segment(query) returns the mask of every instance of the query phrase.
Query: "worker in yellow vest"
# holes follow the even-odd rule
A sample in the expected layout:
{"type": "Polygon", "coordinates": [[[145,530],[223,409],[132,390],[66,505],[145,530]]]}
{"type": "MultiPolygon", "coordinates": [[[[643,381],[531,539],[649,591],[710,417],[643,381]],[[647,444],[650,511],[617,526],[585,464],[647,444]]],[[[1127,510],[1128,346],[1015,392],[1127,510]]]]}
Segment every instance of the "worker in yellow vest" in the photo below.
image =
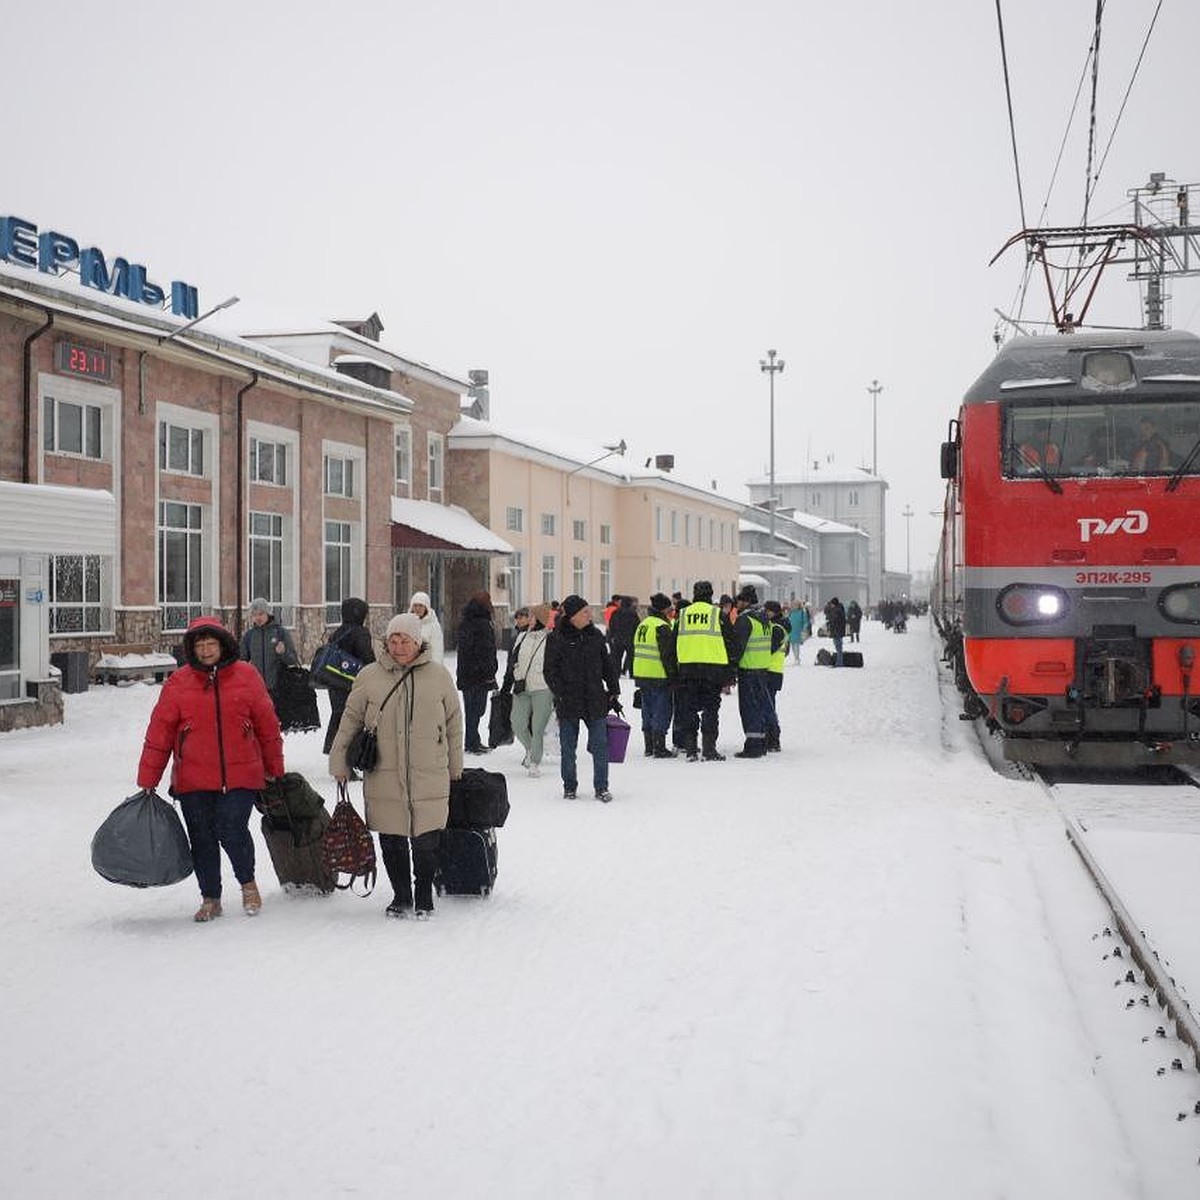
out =
{"type": "Polygon", "coordinates": [[[769,600],[762,605],[769,622],[771,637],[771,645],[767,683],[770,703],[765,742],[768,753],[781,751],[780,736],[781,731],[778,715],[777,702],[778,694],[783,685],[790,633],[790,627],[783,614],[779,601],[769,600]]]}
{"type": "Polygon", "coordinates": [[[672,719],[672,684],[677,674],[673,628],[668,617],[672,602],[666,594],[656,593],[650,597],[647,615],[639,624],[634,633],[632,653],[634,680],[639,694],[646,756],[657,758],[674,758],[676,753],[667,746],[667,735],[672,719]]]}
{"type": "Polygon", "coordinates": [[[678,665],[679,685],[676,696],[677,711],[676,726],[682,737],[688,761],[697,761],[701,755],[696,742],[699,732],[705,761],[723,761],[725,756],[717,751],[720,699],[731,687],[736,656],[731,655],[731,628],[713,599],[712,583],[698,580],[693,586],[693,600],[680,610],[675,626],[675,654],[678,665]]]}
{"type": "Polygon", "coordinates": [[[757,758],[766,754],[766,736],[770,718],[770,695],[768,685],[771,657],[771,636],[769,619],[759,605],[755,586],[746,584],[734,598],[738,616],[733,627],[733,641],[736,653],[739,710],[745,739],[743,749],[734,756],[741,758],[757,758]]]}

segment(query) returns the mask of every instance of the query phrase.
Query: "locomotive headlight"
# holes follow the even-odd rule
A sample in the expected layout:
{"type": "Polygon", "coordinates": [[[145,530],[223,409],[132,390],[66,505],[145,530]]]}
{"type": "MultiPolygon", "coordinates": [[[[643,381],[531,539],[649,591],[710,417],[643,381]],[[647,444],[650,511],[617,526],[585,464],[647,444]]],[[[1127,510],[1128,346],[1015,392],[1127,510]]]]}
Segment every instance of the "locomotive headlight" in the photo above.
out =
{"type": "Polygon", "coordinates": [[[1184,623],[1200,624],[1200,583],[1190,583],[1164,589],[1158,600],[1159,609],[1168,620],[1184,623]]]}
{"type": "Polygon", "coordinates": [[[1029,584],[1012,584],[1001,591],[996,602],[997,611],[1005,622],[1015,625],[1028,625],[1056,621],[1066,613],[1068,605],[1067,594],[1060,588],[1029,584]]]}

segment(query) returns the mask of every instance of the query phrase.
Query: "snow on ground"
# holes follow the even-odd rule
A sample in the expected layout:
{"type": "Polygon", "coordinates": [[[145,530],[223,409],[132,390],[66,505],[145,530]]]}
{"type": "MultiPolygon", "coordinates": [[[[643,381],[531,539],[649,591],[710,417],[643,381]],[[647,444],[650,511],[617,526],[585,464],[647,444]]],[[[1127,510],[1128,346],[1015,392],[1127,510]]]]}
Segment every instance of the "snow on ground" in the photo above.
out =
{"type": "MultiPolygon", "coordinates": [[[[789,664],[781,704],[784,752],[759,761],[692,764],[644,760],[636,733],[628,762],[612,767],[613,804],[563,800],[552,768],[538,781],[519,771],[519,747],[498,749],[482,764],[508,772],[513,812],[502,832],[498,888],[490,899],[443,898],[431,923],[385,922],[386,884],[371,897],[291,898],[281,894],[259,841],[263,915],[194,925],[195,882],[144,892],[107,884],[89,869],[89,838],[111,808],[131,792],[142,733],[159,688],[142,683],[68,696],[66,725],[0,738],[0,870],[6,981],[0,987],[0,1148],[6,1197],[207,1197],[685,1198],[1054,1198],[1194,1197],[1200,1187],[1200,1116],[1177,1121],[1200,1097],[1194,1072],[1155,1072],[1182,1048],[1152,1036],[1161,1014],[1136,1005],[1104,938],[1105,913],[1050,806],[1031,785],[993,775],[971,743],[926,624],[902,637],[865,625],[865,670],[833,670],[789,664]]],[[[317,733],[287,736],[287,761],[333,797],[317,733]]],[[[721,748],[730,755],[741,742],[733,700],[723,707],[721,748]]]]}

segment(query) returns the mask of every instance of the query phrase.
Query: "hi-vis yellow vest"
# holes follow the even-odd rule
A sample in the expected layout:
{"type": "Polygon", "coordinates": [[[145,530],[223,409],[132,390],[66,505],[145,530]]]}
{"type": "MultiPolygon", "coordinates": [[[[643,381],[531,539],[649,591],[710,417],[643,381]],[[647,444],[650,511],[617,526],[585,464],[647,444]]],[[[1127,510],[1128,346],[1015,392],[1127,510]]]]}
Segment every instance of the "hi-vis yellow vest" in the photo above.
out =
{"type": "MultiPolygon", "coordinates": [[[[781,640],[779,648],[770,654],[770,670],[774,673],[783,674],[786,665],[788,650],[788,640],[786,636],[781,640]]],[[[774,641],[776,625],[773,620],[767,624],[769,639],[774,641]]]]}
{"type": "Polygon", "coordinates": [[[652,614],[644,618],[635,631],[633,649],[633,675],[635,679],[667,679],[667,673],[660,656],[657,634],[658,628],[668,626],[668,622],[659,616],[652,614]]]}
{"type": "Polygon", "coordinates": [[[701,664],[728,665],[728,656],[721,628],[721,612],[717,605],[701,602],[694,602],[681,609],[676,621],[676,656],[680,664],[701,664]]]}
{"type": "Polygon", "coordinates": [[[752,631],[738,665],[740,670],[768,670],[771,665],[771,655],[770,650],[771,642],[770,625],[746,613],[752,631]]]}

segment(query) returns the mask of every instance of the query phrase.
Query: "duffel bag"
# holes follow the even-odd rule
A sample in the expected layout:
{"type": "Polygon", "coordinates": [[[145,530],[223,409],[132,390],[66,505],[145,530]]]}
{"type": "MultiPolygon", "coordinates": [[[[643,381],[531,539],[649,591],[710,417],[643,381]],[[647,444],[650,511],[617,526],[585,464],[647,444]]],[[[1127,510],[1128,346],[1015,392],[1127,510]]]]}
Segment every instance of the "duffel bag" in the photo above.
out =
{"type": "Polygon", "coordinates": [[[503,826],[510,810],[506,777],[501,773],[478,768],[466,768],[459,780],[452,780],[450,786],[448,825],[453,828],[484,829],[503,826]]]}

